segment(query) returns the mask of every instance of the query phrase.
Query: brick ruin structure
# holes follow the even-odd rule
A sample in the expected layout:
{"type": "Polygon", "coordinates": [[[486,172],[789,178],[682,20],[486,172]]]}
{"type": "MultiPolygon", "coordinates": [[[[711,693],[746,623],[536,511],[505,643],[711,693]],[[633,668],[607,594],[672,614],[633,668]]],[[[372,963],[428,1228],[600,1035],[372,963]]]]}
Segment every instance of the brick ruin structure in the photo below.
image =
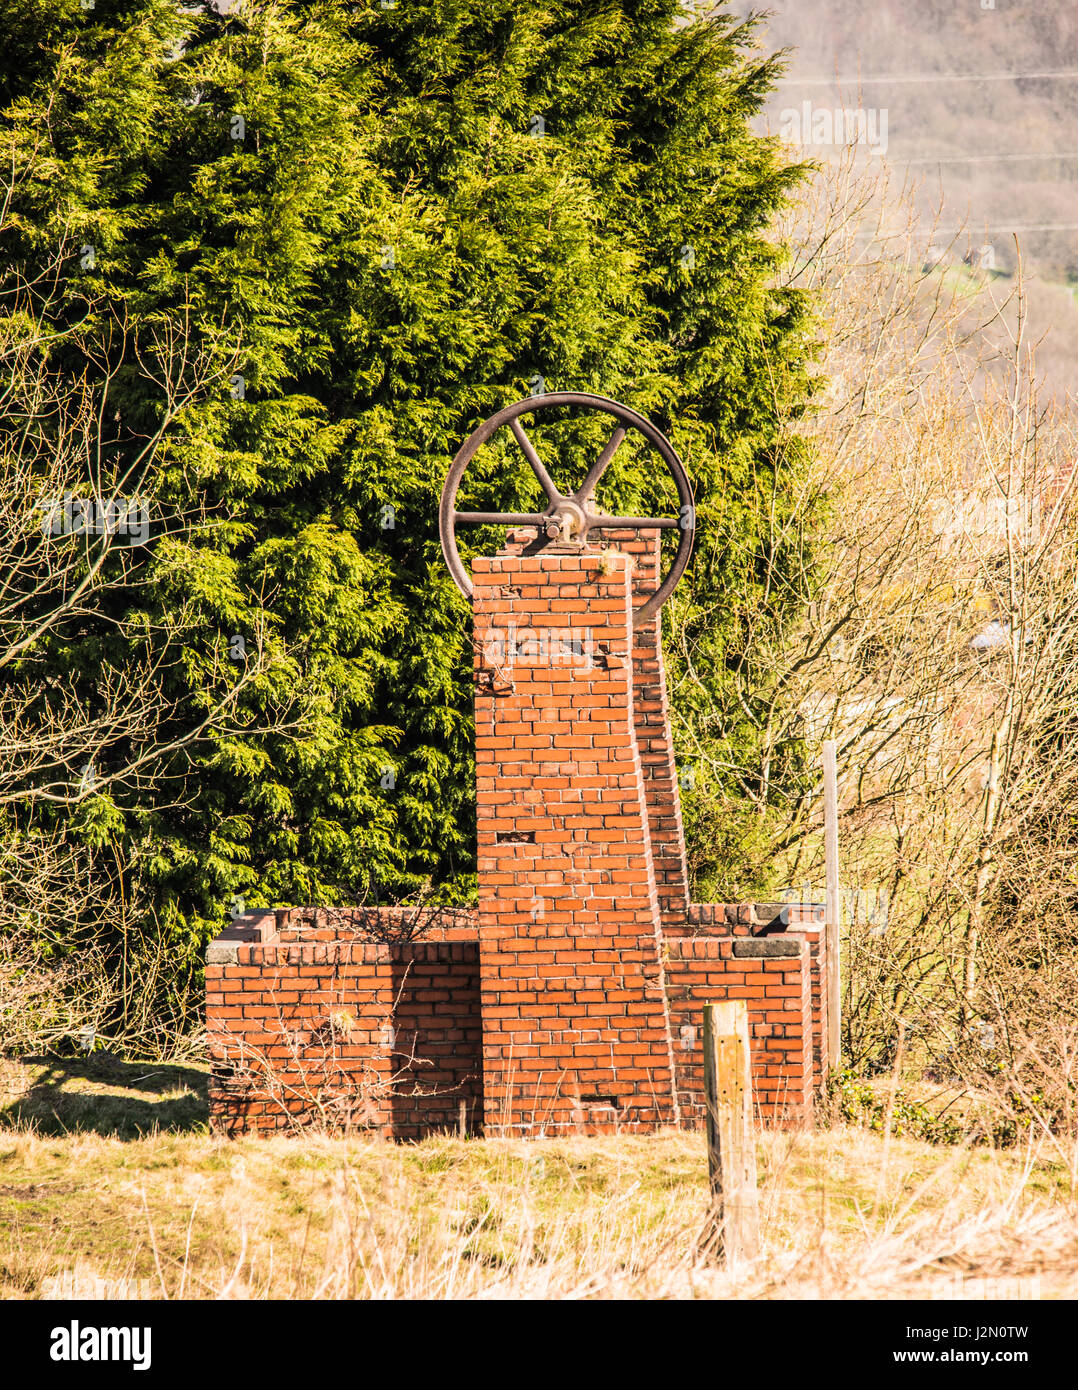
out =
{"type": "Polygon", "coordinates": [[[633,628],[633,608],[658,587],[659,536],[608,529],[602,544],[536,544],[534,530],[516,534],[502,551],[473,564],[478,888],[477,909],[291,908],[239,916],[208,948],[206,970],[211,1125],[217,1132],[276,1131],[311,1123],[407,1140],[449,1129],[496,1137],[638,1132],[703,1124],[703,1003],[744,998],[748,1008],[755,1102],[763,1124],[806,1127],[828,1068],[823,911],[803,904],[691,904],[668,716],[659,612],[633,628]]]}

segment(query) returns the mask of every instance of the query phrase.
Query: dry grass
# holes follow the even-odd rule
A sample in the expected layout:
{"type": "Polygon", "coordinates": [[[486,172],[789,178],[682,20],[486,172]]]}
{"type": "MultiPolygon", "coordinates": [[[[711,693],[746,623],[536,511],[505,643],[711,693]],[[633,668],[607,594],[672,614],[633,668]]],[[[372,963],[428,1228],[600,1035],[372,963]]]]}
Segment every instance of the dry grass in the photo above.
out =
{"type": "MultiPolygon", "coordinates": [[[[346,1137],[221,1141],[196,1128],[127,1139],[87,1129],[49,1135],[40,1128],[48,1116],[7,1107],[9,1128],[0,1130],[0,1297],[450,1298],[713,1297],[795,1298],[1064,1297],[1078,1294],[1078,1208],[1065,1167],[1047,1151],[951,1150],[842,1128],[811,1135],[764,1134],[758,1148],[764,1248],[759,1261],[728,1273],[708,1266],[694,1254],[706,1214],[705,1154],[700,1136],[683,1134],[538,1142],[433,1140],[405,1147],[346,1137]]],[[[191,1098],[165,1090],[158,1119],[169,1124],[191,1098]]],[[[74,1084],[96,1086],[99,1107],[110,1087],[81,1077],[74,1084]]],[[[123,1085],[112,1084],[112,1102],[121,1105],[123,1085]]],[[[54,1097],[52,1128],[65,1113],[54,1097]]],[[[67,1111],[71,1124],[89,1113],[67,1111]]]]}

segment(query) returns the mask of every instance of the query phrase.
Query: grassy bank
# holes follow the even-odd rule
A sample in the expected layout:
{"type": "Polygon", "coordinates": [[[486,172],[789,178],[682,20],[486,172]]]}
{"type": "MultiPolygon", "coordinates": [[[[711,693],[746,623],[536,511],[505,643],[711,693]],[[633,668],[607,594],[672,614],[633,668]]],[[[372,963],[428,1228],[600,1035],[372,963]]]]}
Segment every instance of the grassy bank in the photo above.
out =
{"type": "Polygon", "coordinates": [[[6,1064],[0,1151],[0,1292],[3,1296],[288,1297],[725,1297],[1058,1297],[1078,1294],[1078,1209],[1065,1169],[1035,1148],[998,1152],[926,1145],[850,1129],[760,1137],[758,1158],[764,1251],[759,1261],[728,1274],[708,1266],[694,1253],[706,1216],[706,1163],[701,1137],[686,1134],[536,1142],[433,1139],[411,1147],[321,1136],[221,1142],[204,1130],[203,1070],[192,1066],[156,1068],[95,1059],[91,1064],[6,1064]],[[132,1138],[149,1121],[160,1128],[132,1138]]]}

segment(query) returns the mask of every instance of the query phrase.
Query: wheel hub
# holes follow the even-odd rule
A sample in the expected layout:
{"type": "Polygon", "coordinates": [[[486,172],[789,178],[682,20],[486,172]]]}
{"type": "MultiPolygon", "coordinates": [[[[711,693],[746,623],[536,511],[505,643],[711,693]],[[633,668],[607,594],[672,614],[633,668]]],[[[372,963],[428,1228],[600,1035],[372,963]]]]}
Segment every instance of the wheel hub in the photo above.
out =
{"type": "Polygon", "coordinates": [[[583,508],[571,500],[564,500],[559,502],[545,525],[545,534],[549,540],[582,545],[586,540],[588,528],[588,518],[583,508]]]}

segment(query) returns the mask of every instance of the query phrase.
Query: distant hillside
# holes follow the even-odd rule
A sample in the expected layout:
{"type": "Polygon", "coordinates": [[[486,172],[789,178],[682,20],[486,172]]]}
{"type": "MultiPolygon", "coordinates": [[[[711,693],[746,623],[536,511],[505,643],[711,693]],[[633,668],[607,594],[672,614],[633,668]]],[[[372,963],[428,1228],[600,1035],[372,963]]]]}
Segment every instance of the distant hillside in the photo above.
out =
{"type": "MultiPolygon", "coordinates": [[[[1048,280],[1078,283],[1078,3],[1058,0],[1047,6],[1034,0],[994,0],[994,8],[983,8],[980,0],[849,0],[773,0],[762,38],[769,51],[790,47],[788,75],[768,107],[768,125],[777,132],[781,125],[813,140],[806,152],[823,159],[833,152],[835,108],[862,108],[865,124],[862,143],[879,148],[891,164],[923,182],[921,197],[927,219],[933,204],[941,206],[941,227],[952,230],[968,220],[978,245],[991,244],[999,269],[1014,268],[1013,232],[1017,229],[1025,259],[1048,280]]],[[[743,16],[765,7],[735,2],[725,8],[743,16]]]]}

